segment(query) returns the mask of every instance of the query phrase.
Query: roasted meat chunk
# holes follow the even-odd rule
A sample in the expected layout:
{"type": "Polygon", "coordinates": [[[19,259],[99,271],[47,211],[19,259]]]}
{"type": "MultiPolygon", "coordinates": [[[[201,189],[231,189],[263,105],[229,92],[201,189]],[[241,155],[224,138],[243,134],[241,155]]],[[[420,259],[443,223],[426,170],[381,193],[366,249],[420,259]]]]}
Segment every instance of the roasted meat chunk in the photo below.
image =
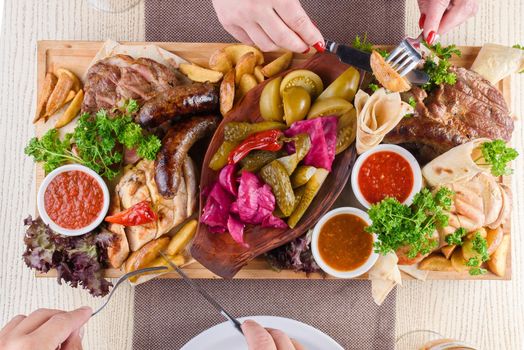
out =
{"type": "Polygon", "coordinates": [[[428,94],[419,87],[413,87],[411,92],[416,102],[415,115],[403,119],[383,140],[387,143],[402,144],[415,151],[423,162],[432,159],[454,147],[476,138],[502,139],[506,141],[510,140],[514,127],[514,123],[502,94],[489,82],[476,73],[465,68],[451,67],[457,76],[456,84],[440,86],[428,94]]]}
{"type": "Polygon", "coordinates": [[[95,113],[101,109],[111,110],[118,105],[121,101],[129,99],[135,99],[141,105],[158,94],[160,92],[178,85],[178,80],[173,70],[153,60],[146,58],[141,58],[135,59],[126,55],[115,55],[101,60],[92,66],[88,71],[85,86],[85,95],[82,107],[83,112],[95,113]]]}

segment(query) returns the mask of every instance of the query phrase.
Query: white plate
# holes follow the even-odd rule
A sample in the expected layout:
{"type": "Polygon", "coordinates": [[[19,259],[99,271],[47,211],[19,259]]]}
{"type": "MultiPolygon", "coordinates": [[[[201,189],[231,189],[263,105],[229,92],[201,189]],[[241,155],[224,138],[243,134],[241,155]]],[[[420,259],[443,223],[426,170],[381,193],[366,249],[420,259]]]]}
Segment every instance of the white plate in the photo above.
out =
{"type": "MultiPolygon", "coordinates": [[[[238,319],[242,322],[250,318],[263,326],[282,330],[291,338],[295,339],[303,345],[307,350],[344,350],[341,346],[331,338],[325,334],[311,326],[295,320],[280,317],[270,316],[255,316],[238,319]]],[[[201,333],[186,344],[181,350],[246,350],[247,346],[243,336],[228,322],[224,322],[209,329],[201,333]]]]}

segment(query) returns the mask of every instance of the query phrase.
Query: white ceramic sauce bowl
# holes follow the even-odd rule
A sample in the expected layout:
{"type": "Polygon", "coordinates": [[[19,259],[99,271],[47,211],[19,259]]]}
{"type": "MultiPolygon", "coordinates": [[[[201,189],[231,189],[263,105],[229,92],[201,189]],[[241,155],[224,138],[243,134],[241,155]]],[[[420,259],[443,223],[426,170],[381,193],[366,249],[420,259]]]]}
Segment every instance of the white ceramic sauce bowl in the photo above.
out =
{"type": "MultiPolygon", "coordinates": [[[[330,211],[323,216],[318,222],[314,228],[312,236],[311,246],[314,259],[323,271],[330,275],[335,277],[348,279],[357,277],[365,273],[374,265],[378,258],[378,253],[375,252],[373,248],[371,253],[364,264],[353,270],[344,271],[335,269],[330,266],[323,260],[319,251],[318,245],[321,228],[330,219],[338,215],[345,214],[351,214],[359,217],[365,221],[367,225],[371,225],[371,221],[367,213],[359,209],[351,207],[342,207],[330,211]]],[[[377,238],[376,234],[371,234],[373,237],[373,243],[376,242],[377,238]]]]}
{"type": "Polygon", "coordinates": [[[94,230],[104,219],[109,207],[110,200],[108,187],[102,178],[94,171],[82,165],[76,164],[68,164],[60,167],[54,170],[46,176],[39,188],[37,196],[37,205],[40,216],[44,223],[48,224],[52,230],[60,234],[68,236],[78,236],[94,230]],[[46,189],[52,180],[58,175],[68,171],[81,171],[93,177],[101,187],[103,194],[103,203],[101,211],[95,220],[87,226],[77,229],[68,229],[60,226],[51,219],[46,211],[44,199],[46,189]]]}
{"type": "Polygon", "coordinates": [[[351,177],[351,186],[356,198],[364,207],[369,209],[371,207],[371,203],[366,200],[361,191],[358,182],[358,176],[363,163],[367,158],[373,154],[384,151],[387,151],[395,153],[403,157],[409,164],[413,173],[413,188],[403,204],[408,205],[412,203],[414,197],[422,188],[422,177],[420,165],[411,153],[405,149],[399,146],[391,144],[381,144],[361,154],[357,159],[353,167],[351,177]]]}

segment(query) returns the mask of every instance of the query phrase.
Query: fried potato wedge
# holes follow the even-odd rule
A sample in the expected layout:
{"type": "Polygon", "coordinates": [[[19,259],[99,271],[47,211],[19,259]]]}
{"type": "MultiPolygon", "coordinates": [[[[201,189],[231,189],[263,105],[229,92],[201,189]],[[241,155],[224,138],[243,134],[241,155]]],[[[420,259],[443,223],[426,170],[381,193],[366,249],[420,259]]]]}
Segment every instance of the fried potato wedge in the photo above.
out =
{"type": "Polygon", "coordinates": [[[197,224],[197,220],[194,219],[189,221],[172,237],[166,250],[166,255],[176,255],[183,251],[189,243],[194,236],[196,232],[197,224]]]}
{"type": "Polygon", "coordinates": [[[236,66],[235,67],[235,80],[236,84],[239,84],[241,79],[244,74],[253,74],[256,63],[256,59],[255,55],[251,52],[248,52],[240,58],[236,66]]]}
{"type": "Polygon", "coordinates": [[[66,69],[62,68],[58,68],[56,71],[57,76],[59,76],[63,74],[67,75],[73,81],[73,85],[72,90],[74,90],[75,93],[79,91],[81,88],[81,83],[78,77],[72,72],[66,69]]]}
{"type": "Polygon", "coordinates": [[[486,237],[488,248],[488,254],[491,255],[495,252],[500,245],[503,239],[504,235],[502,228],[500,226],[495,229],[488,229],[487,232],[486,237]]]}
{"type": "Polygon", "coordinates": [[[371,55],[370,63],[373,73],[378,81],[383,86],[387,89],[393,92],[403,92],[408,91],[411,87],[410,83],[389,65],[381,55],[377,51],[373,51],[371,55]]]}
{"type": "Polygon", "coordinates": [[[45,115],[46,119],[51,116],[67,103],[68,96],[74,97],[75,94],[74,89],[75,82],[71,75],[67,73],[63,72],[58,75],[58,80],[47,102],[46,107],[46,111],[45,115]],[[72,96],[71,96],[71,92],[73,89],[72,96]]]}
{"type": "Polygon", "coordinates": [[[231,69],[228,73],[226,73],[221,83],[220,88],[220,112],[224,117],[232,108],[234,103],[235,97],[235,69],[231,69]]]}
{"type": "Polygon", "coordinates": [[[490,260],[488,260],[487,265],[488,269],[496,275],[500,277],[504,276],[506,272],[506,263],[510,247],[510,235],[504,235],[500,244],[493,254],[491,256],[490,260]]]}
{"type": "Polygon", "coordinates": [[[250,90],[258,85],[258,83],[254,75],[250,74],[244,74],[240,80],[240,81],[238,89],[239,95],[239,99],[241,98],[250,91],[250,90]]]}
{"type": "Polygon", "coordinates": [[[419,270],[440,271],[454,271],[454,267],[452,265],[451,261],[444,256],[439,254],[435,254],[429,256],[420,262],[418,266],[419,270]]]}
{"type": "Polygon", "coordinates": [[[445,259],[450,259],[450,258],[452,254],[456,248],[458,246],[454,245],[448,245],[441,248],[441,250],[442,254],[447,258],[445,259]]]}
{"type": "Polygon", "coordinates": [[[165,250],[168,246],[170,242],[170,237],[165,236],[160,238],[153,240],[149,242],[141,248],[130,255],[125,264],[125,269],[126,273],[137,270],[148,265],[158,257],[160,252],[165,250]]]}
{"type": "MultiPolygon", "coordinates": [[[[173,271],[172,267],[169,264],[161,255],[154,260],[150,263],[145,266],[143,266],[144,268],[151,267],[160,267],[164,266],[168,268],[169,269],[165,271],[173,271]]],[[[176,265],[180,266],[187,262],[186,261],[185,257],[182,255],[176,255],[174,256],[170,255],[166,255],[169,260],[176,265]]],[[[149,272],[139,275],[159,274],[158,270],[157,271],[149,272]]]]}
{"type": "Polygon", "coordinates": [[[451,256],[451,263],[454,269],[458,272],[465,272],[469,271],[470,267],[466,266],[466,261],[463,256],[461,247],[460,249],[455,249],[455,250],[451,256]]]}
{"type": "Polygon", "coordinates": [[[48,72],[45,77],[38,99],[38,101],[35,116],[32,123],[35,123],[45,115],[46,110],[46,106],[51,95],[57,83],[58,79],[55,74],[48,72]]]}
{"type": "Polygon", "coordinates": [[[233,63],[224,50],[225,49],[217,49],[211,56],[209,60],[209,65],[210,69],[221,72],[221,73],[225,74],[230,71],[233,67],[233,63]]]}
{"type": "Polygon", "coordinates": [[[54,128],[60,128],[66,125],[74,119],[78,114],[80,112],[82,103],[84,98],[84,94],[81,88],[75,95],[71,103],[68,107],[64,113],[57,121],[54,128]]]}
{"type": "Polygon", "coordinates": [[[262,66],[259,65],[254,68],[254,73],[253,73],[259,84],[265,80],[265,77],[262,72],[262,66]]]}
{"type": "Polygon", "coordinates": [[[291,52],[287,52],[282,55],[266,65],[262,68],[262,72],[264,76],[269,78],[274,76],[274,75],[278,74],[288,68],[292,61],[293,53],[291,52]]]}
{"type": "Polygon", "coordinates": [[[255,55],[256,59],[256,65],[260,65],[264,64],[264,57],[261,51],[256,47],[243,44],[235,44],[227,46],[223,49],[234,65],[238,64],[242,56],[249,52],[251,52],[255,55]]]}
{"type": "Polygon", "coordinates": [[[181,63],[179,66],[179,70],[190,79],[195,82],[199,82],[206,83],[204,82],[216,83],[220,81],[223,77],[223,73],[218,71],[213,70],[204,68],[193,64],[185,63],[181,63]]]}

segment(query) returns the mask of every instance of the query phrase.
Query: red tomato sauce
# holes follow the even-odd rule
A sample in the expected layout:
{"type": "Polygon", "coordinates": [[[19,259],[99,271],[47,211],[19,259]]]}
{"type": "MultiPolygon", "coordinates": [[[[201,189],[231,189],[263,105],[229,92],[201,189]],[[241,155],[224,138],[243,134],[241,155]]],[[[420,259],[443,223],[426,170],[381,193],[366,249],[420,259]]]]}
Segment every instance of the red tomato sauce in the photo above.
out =
{"type": "Polygon", "coordinates": [[[414,182],[414,178],[413,171],[408,161],[403,157],[395,152],[385,151],[381,151],[371,155],[363,162],[358,175],[358,183],[361,193],[368,202],[372,204],[377,203],[387,197],[395,198],[402,203],[407,199],[413,188],[414,182]]]}
{"type": "Polygon", "coordinates": [[[49,184],[44,195],[44,201],[45,209],[49,217],[58,225],[67,229],[79,229],[87,226],[93,222],[98,216],[102,209],[104,200],[102,188],[93,176],[81,171],[67,171],[56,176],[49,184]]]}

